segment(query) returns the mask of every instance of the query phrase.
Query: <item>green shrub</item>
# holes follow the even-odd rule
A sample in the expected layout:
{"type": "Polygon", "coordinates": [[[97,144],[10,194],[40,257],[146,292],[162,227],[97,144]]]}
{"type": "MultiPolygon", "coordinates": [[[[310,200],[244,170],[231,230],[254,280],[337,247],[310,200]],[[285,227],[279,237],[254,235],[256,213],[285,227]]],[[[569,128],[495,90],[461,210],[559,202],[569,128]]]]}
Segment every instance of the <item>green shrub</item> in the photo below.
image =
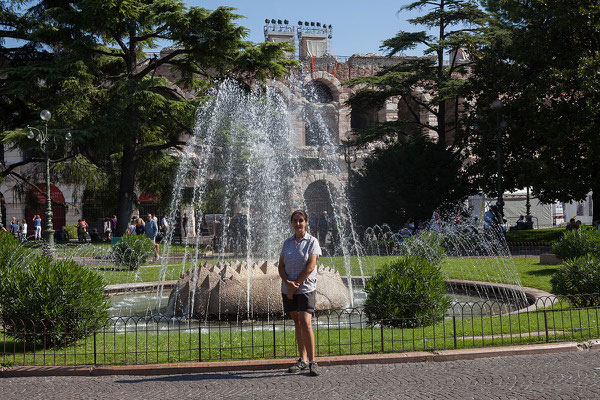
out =
{"type": "Polygon", "coordinates": [[[2,311],[3,332],[25,343],[35,343],[46,347],[59,346],[66,346],[89,335],[91,332],[104,324],[109,304],[107,297],[103,294],[104,284],[102,276],[90,269],[72,261],[60,260],[53,261],[51,258],[32,252],[25,258],[12,257],[7,263],[5,257],[0,273],[0,307],[2,311]]]}
{"type": "Polygon", "coordinates": [[[75,225],[67,225],[63,227],[66,231],[69,239],[78,239],[77,228],[77,226],[75,225]]]}
{"type": "Polygon", "coordinates": [[[440,235],[430,232],[422,232],[422,233],[412,236],[404,240],[401,244],[399,252],[399,255],[404,256],[414,256],[422,258],[426,260],[431,264],[438,265],[446,255],[444,248],[440,244],[440,235]]]}
{"type": "Polygon", "coordinates": [[[567,259],[556,271],[551,279],[552,289],[553,294],[566,296],[576,296],[570,299],[573,304],[577,307],[594,307],[600,305],[600,258],[591,254],[575,258],[567,259]]]}
{"type": "Polygon", "coordinates": [[[30,246],[25,246],[16,239],[11,233],[0,232],[0,269],[6,268],[9,265],[15,265],[17,266],[21,265],[21,260],[27,259],[34,251],[30,246]]]}
{"type": "Polygon", "coordinates": [[[567,232],[566,231],[562,238],[553,246],[553,253],[561,259],[566,260],[583,256],[590,253],[593,253],[600,256],[600,231],[589,229],[579,229],[573,231],[567,232]]]}
{"type": "Polygon", "coordinates": [[[366,283],[365,290],[367,297],[364,306],[368,321],[372,324],[379,322],[386,326],[405,327],[412,327],[432,324],[442,319],[451,304],[451,298],[446,292],[446,285],[439,267],[434,265],[419,257],[403,257],[377,271],[366,283]]]}
{"type": "Polygon", "coordinates": [[[144,235],[133,235],[127,234],[123,236],[121,241],[114,245],[112,250],[115,261],[118,265],[126,266],[131,270],[135,270],[139,268],[139,266],[145,263],[154,250],[151,240],[144,235]]]}

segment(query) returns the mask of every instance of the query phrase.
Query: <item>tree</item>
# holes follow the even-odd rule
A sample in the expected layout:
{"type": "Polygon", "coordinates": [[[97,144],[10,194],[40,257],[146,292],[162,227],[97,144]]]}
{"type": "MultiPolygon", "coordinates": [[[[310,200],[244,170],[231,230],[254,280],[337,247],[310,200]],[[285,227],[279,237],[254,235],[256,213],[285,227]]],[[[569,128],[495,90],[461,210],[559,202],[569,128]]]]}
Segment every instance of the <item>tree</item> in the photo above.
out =
{"type": "Polygon", "coordinates": [[[427,221],[431,216],[433,211],[442,204],[454,204],[466,196],[468,185],[461,175],[462,159],[458,153],[447,151],[429,139],[421,135],[414,135],[406,139],[375,151],[365,162],[364,167],[356,174],[352,188],[353,201],[361,224],[368,226],[385,223],[400,226],[408,218],[413,218],[418,221],[427,221]]]}
{"type": "MultiPolygon", "coordinates": [[[[494,138],[488,133],[497,123],[497,117],[489,109],[490,102],[497,97],[504,103],[501,116],[508,122],[503,137],[504,169],[509,188],[531,186],[538,197],[546,202],[580,200],[593,190],[594,220],[600,219],[600,139],[598,135],[600,116],[600,83],[596,74],[600,68],[600,9],[596,1],[588,0],[572,2],[566,0],[502,1],[489,0],[484,4],[496,17],[488,29],[493,40],[473,53],[474,63],[473,73],[478,79],[472,81],[473,105],[466,117],[482,129],[472,129],[460,140],[470,153],[473,163],[470,167],[471,176],[482,178],[493,176],[494,138]]],[[[489,190],[490,180],[478,179],[482,189],[489,190]]]]}
{"type": "Polygon", "coordinates": [[[401,31],[393,38],[384,41],[380,48],[392,56],[420,45],[425,46],[424,57],[406,57],[398,59],[398,63],[384,68],[374,76],[351,79],[347,84],[358,88],[348,101],[353,110],[380,109],[388,99],[398,99],[399,112],[397,121],[382,122],[357,132],[350,144],[361,146],[376,143],[387,145],[388,149],[377,151],[365,164],[356,184],[357,190],[373,201],[389,201],[382,215],[373,218],[378,221],[393,220],[396,224],[409,217],[424,220],[445,201],[457,201],[468,194],[461,178],[461,149],[454,144],[454,134],[459,128],[460,97],[468,80],[470,63],[467,59],[459,58],[460,51],[469,50],[483,39],[481,33],[488,16],[473,1],[445,0],[430,1],[420,0],[405,6],[401,10],[427,9],[427,13],[408,21],[415,25],[421,25],[435,33],[401,31]],[[432,137],[435,142],[424,140],[422,136],[432,137]],[[390,175],[392,179],[378,176],[378,174],[390,175]],[[455,188],[447,183],[457,184],[455,188]],[[415,155],[412,151],[423,152],[415,155]]]}
{"type": "MultiPolygon", "coordinates": [[[[73,127],[74,140],[71,155],[79,154],[83,164],[101,171],[109,188],[111,184],[118,197],[118,234],[124,232],[136,198],[135,193],[136,184],[143,187],[140,178],[158,179],[161,175],[137,174],[139,170],[173,171],[168,162],[165,168],[157,164],[166,150],[183,146],[182,136],[192,133],[195,106],[207,87],[217,80],[229,76],[247,85],[253,80],[282,75],[294,61],[285,58],[289,44],[268,43],[254,44],[244,40],[247,30],[233,22],[241,16],[234,14],[232,8],[220,7],[214,11],[196,7],[187,8],[180,0],[130,1],[107,2],[100,0],[72,1],[54,1],[26,2],[28,7],[22,7],[18,1],[2,7],[3,38],[21,39],[15,48],[1,47],[0,84],[0,105],[3,116],[10,116],[4,122],[4,129],[13,130],[38,123],[37,116],[41,108],[48,108],[54,115],[50,127],[73,127]],[[174,47],[159,53],[146,53],[156,49],[159,40],[170,41],[174,47]],[[173,83],[160,75],[173,70],[178,77],[173,83]],[[181,88],[198,95],[196,99],[189,99],[181,88]]],[[[4,135],[4,141],[13,140],[21,147],[28,146],[22,134],[4,135]]],[[[22,163],[37,161],[31,158],[22,163]]]]}
{"type": "Polygon", "coordinates": [[[424,57],[407,57],[400,59],[397,64],[384,68],[374,76],[354,78],[346,84],[360,87],[347,103],[354,109],[362,109],[381,108],[387,99],[399,98],[399,108],[407,111],[397,121],[381,123],[359,132],[353,142],[358,145],[380,140],[396,140],[402,136],[410,136],[417,130],[427,134],[433,133],[440,145],[446,147],[452,145],[451,135],[456,128],[459,116],[459,97],[467,77],[469,62],[459,59],[459,50],[472,48],[482,39],[480,33],[487,17],[474,1],[456,0],[439,0],[435,1],[419,0],[404,7],[400,10],[427,9],[427,13],[408,21],[415,25],[421,25],[431,30],[436,30],[437,36],[426,31],[414,32],[401,31],[393,38],[385,40],[380,48],[392,56],[420,45],[425,46],[424,57]],[[433,116],[436,122],[423,117],[423,112],[433,116]]]}

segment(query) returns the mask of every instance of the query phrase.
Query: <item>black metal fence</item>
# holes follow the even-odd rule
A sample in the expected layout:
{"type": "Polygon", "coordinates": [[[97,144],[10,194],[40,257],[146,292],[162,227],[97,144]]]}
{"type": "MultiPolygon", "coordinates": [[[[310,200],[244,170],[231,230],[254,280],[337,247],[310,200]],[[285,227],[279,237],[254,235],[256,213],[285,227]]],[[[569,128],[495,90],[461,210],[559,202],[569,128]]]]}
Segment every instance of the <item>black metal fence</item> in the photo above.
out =
{"type": "MultiPolygon", "coordinates": [[[[0,363],[5,366],[18,365],[87,365],[136,364],[297,357],[293,322],[278,314],[250,320],[241,315],[233,320],[185,320],[163,317],[120,317],[97,321],[85,321],[78,324],[65,324],[61,321],[43,323],[22,319],[16,320],[0,319],[0,363]],[[66,332],[63,326],[80,327],[66,332]]],[[[417,351],[569,341],[582,341],[600,337],[599,311],[597,306],[575,307],[574,304],[590,304],[590,302],[565,298],[548,297],[538,299],[536,305],[516,312],[509,312],[505,304],[493,301],[455,305],[440,322],[424,326],[408,318],[369,320],[364,309],[330,310],[316,314],[313,319],[317,356],[417,351]]]]}

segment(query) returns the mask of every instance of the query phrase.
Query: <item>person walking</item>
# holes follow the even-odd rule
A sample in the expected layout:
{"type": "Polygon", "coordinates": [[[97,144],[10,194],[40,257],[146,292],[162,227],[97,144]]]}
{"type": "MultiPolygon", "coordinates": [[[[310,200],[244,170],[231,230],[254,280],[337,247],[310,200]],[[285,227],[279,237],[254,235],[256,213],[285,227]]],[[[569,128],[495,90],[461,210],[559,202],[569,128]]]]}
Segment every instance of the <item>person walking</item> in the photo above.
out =
{"type": "Polygon", "coordinates": [[[111,239],[112,227],[112,221],[107,216],[104,220],[103,229],[106,236],[106,239],[109,240],[111,239]]]}
{"type": "Polygon", "coordinates": [[[136,233],[136,225],[137,219],[134,215],[134,217],[132,217],[128,226],[126,233],[133,235],[137,234],[136,233]]]}
{"type": "Polygon", "coordinates": [[[145,234],[145,224],[142,218],[137,218],[136,221],[135,230],[135,234],[138,235],[145,234]]]}
{"type": "Polygon", "coordinates": [[[290,315],[294,322],[296,339],[300,358],[296,363],[289,367],[288,372],[295,373],[308,369],[311,376],[319,375],[318,365],[314,359],[315,355],[315,343],[311,320],[316,301],[317,275],[316,265],[318,258],[322,253],[318,240],[307,232],[307,214],[302,210],[293,211],[290,219],[294,234],[284,241],[278,263],[278,271],[282,281],[281,287],[284,311],[290,315]]]}
{"type": "Polygon", "coordinates": [[[41,218],[38,214],[34,215],[32,222],[34,223],[35,232],[34,230],[34,240],[40,240],[42,239],[42,235],[41,218]]]}
{"type": "Polygon", "coordinates": [[[11,223],[9,227],[10,231],[10,233],[16,238],[14,239],[19,239],[19,225],[16,219],[16,217],[12,217],[11,223]]]}
{"type": "Polygon", "coordinates": [[[19,230],[20,236],[20,241],[23,242],[27,241],[27,235],[28,227],[26,219],[22,219],[22,224],[19,230]]]}
{"type": "Polygon", "coordinates": [[[321,247],[325,247],[327,239],[329,228],[330,219],[328,214],[327,211],[323,211],[318,221],[317,232],[318,230],[318,237],[319,243],[321,247]]]}
{"type": "Polygon", "coordinates": [[[150,213],[147,216],[147,222],[145,226],[145,233],[147,237],[151,240],[155,250],[155,254],[154,259],[155,261],[159,259],[159,245],[156,240],[156,237],[158,233],[158,226],[156,221],[150,213]]]}
{"type": "Polygon", "coordinates": [[[166,215],[162,217],[160,227],[163,233],[163,235],[166,235],[168,230],[169,230],[170,225],[169,224],[166,215]]]}

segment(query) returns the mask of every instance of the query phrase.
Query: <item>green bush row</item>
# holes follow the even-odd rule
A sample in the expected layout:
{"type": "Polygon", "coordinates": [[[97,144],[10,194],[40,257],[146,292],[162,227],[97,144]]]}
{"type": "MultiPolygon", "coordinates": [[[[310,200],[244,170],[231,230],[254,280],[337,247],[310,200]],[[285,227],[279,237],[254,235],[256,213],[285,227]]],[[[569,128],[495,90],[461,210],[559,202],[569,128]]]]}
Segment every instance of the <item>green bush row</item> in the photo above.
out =
{"type": "Polygon", "coordinates": [[[79,265],[71,260],[57,260],[34,249],[22,246],[9,234],[0,232],[0,306],[3,328],[8,335],[12,334],[17,340],[48,347],[68,345],[86,336],[103,325],[108,314],[109,300],[103,293],[104,283],[102,276],[93,270],[79,265]]]}
{"type": "Polygon", "coordinates": [[[572,296],[571,300],[576,307],[590,307],[600,305],[600,233],[595,229],[579,229],[566,233],[553,247],[553,253],[565,261],[554,273],[551,281],[553,293],[557,295],[572,296]]]}

